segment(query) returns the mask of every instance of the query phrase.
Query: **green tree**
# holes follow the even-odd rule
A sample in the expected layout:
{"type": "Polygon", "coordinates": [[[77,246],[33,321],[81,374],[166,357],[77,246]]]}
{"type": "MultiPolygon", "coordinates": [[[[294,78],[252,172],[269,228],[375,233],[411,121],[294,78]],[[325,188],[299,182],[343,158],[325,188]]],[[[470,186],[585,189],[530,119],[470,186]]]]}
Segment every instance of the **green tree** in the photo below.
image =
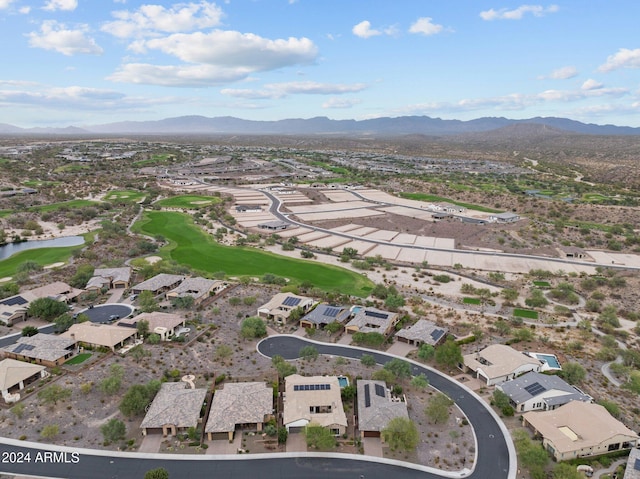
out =
{"type": "Polygon", "coordinates": [[[335,322],[330,323],[325,326],[324,330],[331,334],[334,334],[342,330],[343,327],[342,324],[337,321],[333,321],[335,322]]]}
{"type": "Polygon", "coordinates": [[[100,428],[106,443],[112,443],[124,439],[126,434],[126,428],[125,423],[115,418],[111,418],[107,423],[103,424],[100,428]]]}
{"type": "Polygon", "coordinates": [[[267,332],[266,326],[264,322],[261,318],[257,317],[250,317],[243,320],[240,333],[243,338],[248,339],[260,338],[266,336],[267,332]]]}
{"type": "Polygon", "coordinates": [[[70,285],[76,288],[85,288],[89,280],[93,277],[94,271],[94,267],[89,264],[82,264],[77,267],[76,273],[72,277],[69,282],[70,285]]]}
{"type": "Polygon", "coordinates": [[[577,469],[574,464],[560,463],[554,467],[553,474],[553,479],[585,479],[582,473],[577,471],[577,469]]]}
{"type": "Polygon", "coordinates": [[[355,386],[351,384],[348,385],[341,389],[341,397],[343,401],[350,401],[354,399],[357,391],[355,386]]]}
{"type": "Polygon", "coordinates": [[[56,384],[54,384],[38,392],[37,396],[41,400],[42,404],[54,406],[57,405],[58,401],[62,401],[71,397],[72,391],[56,384]]]}
{"type": "Polygon", "coordinates": [[[385,382],[386,383],[391,383],[395,382],[396,378],[395,374],[392,372],[386,369],[379,369],[372,374],[372,379],[385,382]]]}
{"type": "Polygon", "coordinates": [[[101,392],[107,395],[113,395],[117,393],[121,389],[122,383],[122,378],[115,376],[110,376],[100,381],[99,388],[101,392]]]}
{"type": "Polygon", "coordinates": [[[150,404],[153,400],[160,388],[161,382],[157,380],[152,380],[144,385],[139,384],[133,385],[127,390],[120,403],[119,408],[123,415],[130,417],[141,415],[144,413],[146,406],[150,404]]]}
{"type": "Polygon", "coordinates": [[[393,452],[397,450],[406,452],[415,450],[420,440],[419,433],[415,423],[408,418],[402,417],[397,417],[390,420],[387,425],[382,431],[382,436],[393,452]]]}
{"type": "Polygon", "coordinates": [[[438,393],[429,399],[425,412],[428,418],[435,424],[443,424],[447,422],[450,414],[450,406],[453,405],[453,401],[447,396],[442,393],[438,393]]]}
{"type": "Polygon", "coordinates": [[[424,374],[419,374],[421,375],[414,376],[411,381],[411,385],[417,389],[421,390],[426,388],[429,384],[429,382],[427,378],[424,374]]]}
{"type": "Polygon", "coordinates": [[[461,349],[459,345],[452,339],[447,339],[443,344],[436,348],[435,353],[435,361],[440,365],[452,369],[457,367],[463,360],[461,349]]]}
{"type": "Polygon", "coordinates": [[[169,473],[166,469],[162,468],[156,468],[146,472],[144,476],[144,479],[169,479],[169,473]]]}
{"type": "Polygon", "coordinates": [[[149,333],[149,322],[146,320],[141,320],[137,322],[136,327],[139,336],[143,338],[146,338],[149,333]]]}
{"type": "Polygon", "coordinates": [[[287,427],[279,427],[278,430],[278,443],[281,444],[285,444],[288,438],[288,432],[286,428],[287,427]]]}
{"type": "Polygon", "coordinates": [[[158,304],[152,292],[148,290],[140,292],[138,299],[139,306],[142,312],[148,313],[153,312],[158,310],[159,308],[158,304]]]}
{"type": "Polygon", "coordinates": [[[392,311],[396,311],[400,308],[404,306],[406,302],[404,297],[400,295],[388,295],[384,302],[386,308],[392,311]]]}
{"type": "Polygon", "coordinates": [[[67,312],[69,308],[66,303],[57,301],[47,297],[36,299],[29,304],[27,311],[29,316],[40,318],[47,321],[50,321],[59,316],[67,312]]]}
{"type": "Polygon", "coordinates": [[[376,363],[376,361],[373,355],[369,354],[363,354],[360,359],[361,363],[365,366],[370,367],[374,366],[376,363]]]}
{"type": "Polygon", "coordinates": [[[531,295],[525,300],[525,304],[530,307],[536,308],[540,308],[544,307],[548,305],[548,300],[546,299],[542,290],[537,288],[531,290],[531,295]]]}
{"type": "Polygon", "coordinates": [[[318,358],[319,353],[316,347],[311,345],[307,345],[307,346],[302,347],[299,352],[299,356],[303,359],[309,361],[314,360],[318,358]]]}
{"type": "Polygon", "coordinates": [[[232,349],[229,345],[225,344],[220,344],[216,349],[215,355],[216,359],[221,360],[223,360],[229,357],[233,354],[233,350],[232,349]]]}
{"type": "Polygon", "coordinates": [[[516,430],[513,434],[515,444],[520,463],[524,468],[528,469],[533,479],[544,479],[546,475],[544,470],[549,461],[549,457],[547,453],[539,443],[532,441],[524,430],[516,430]]]}
{"type": "Polygon", "coordinates": [[[282,356],[278,355],[274,355],[272,358],[272,364],[278,373],[279,377],[283,378],[296,373],[298,369],[294,365],[287,362],[282,356]]]}
{"type": "Polygon", "coordinates": [[[502,391],[496,388],[493,393],[493,404],[501,411],[503,415],[508,417],[513,416],[514,410],[510,403],[509,397],[502,391]]]}
{"type": "Polygon", "coordinates": [[[408,362],[398,358],[394,358],[386,363],[385,362],[384,369],[392,373],[398,380],[403,380],[411,376],[411,367],[408,362]]]}
{"type": "Polygon", "coordinates": [[[23,272],[29,273],[34,272],[42,271],[43,267],[38,263],[35,261],[29,260],[22,263],[17,266],[16,271],[20,273],[23,272]]]}
{"type": "Polygon", "coordinates": [[[305,437],[307,446],[320,450],[330,450],[335,448],[336,444],[336,440],[331,430],[318,424],[310,423],[305,427],[305,437]]]}
{"type": "Polygon", "coordinates": [[[66,313],[59,316],[54,320],[55,328],[56,332],[60,333],[68,330],[75,322],[72,316],[66,313]]]}
{"type": "Polygon", "coordinates": [[[188,296],[183,296],[172,298],[171,303],[173,307],[180,309],[190,309],[193,307],[195,300],[193,296],[186,295],[188,296]]]}
{"type": "Polygon", "coordinates": [[[435,353],[435,349],[432,345],[424,343],[420,345],[420,346],[417,353],[418,357],[419,358],[424,361],[428,361],[432,359],[434,357],[435,353]]]}
{"type": "Polygon", "coordinates": [[[584,380],[586,376],[586,371],[584,367],[578,363],[573,362],[569,362],[564,364],[562,370],[560,374],[568,383],[573,384],[578,384],[584,380]]]}
{"type": "Polygon", "coordinates": [[[504,299],[509,302],[512,302],[517,300],[519,296],[519,294],[517,290],[509,288],[504,288],[501,293],[504,299]]]}
{"type": "Polygon", "coordinates": [[[385,336],[380,333],[376,332],[370,332],[366,333],[362,332],[357,332],[352,335],[352,340],[355,344],[370,347],[380,347],[386,340],[385,336]]]}
{"type": "Polygon", "coordinates": [[[620,327],[620,322],[617,316],[617,312],[615,306],[611,305],[606,305],[602,310],[597,319],[598,324],[607,324],[615,328],[620,327]]]}
{"type": "Polygon", "coordinates": [[[31,326],[27,326],[23,328],[21,332],[21,336],[26,337],[30,337],[35,335],[39,333],[39,331],[37,327],[31,326]]]}

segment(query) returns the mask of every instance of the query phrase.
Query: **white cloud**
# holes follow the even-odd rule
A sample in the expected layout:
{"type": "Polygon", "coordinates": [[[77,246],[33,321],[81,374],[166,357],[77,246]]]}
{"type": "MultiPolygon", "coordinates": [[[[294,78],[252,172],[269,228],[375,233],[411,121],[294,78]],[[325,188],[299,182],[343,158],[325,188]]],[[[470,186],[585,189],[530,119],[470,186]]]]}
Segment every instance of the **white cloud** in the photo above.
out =
{"type": "Polygon", "coordinates": [[[571,66],[566,66],[555,70],[547,77],[553,79],[569,79],[574,77],[578,75],[578,71],[575,67],[571,66]]]}
{"type": "Polygon", "coordinates": [[[14,1],[15,0],[0,0],[0,10],[8,8],[14,1]]]}
{"type": "Polygon", "coordinates": [[[382,31],[371,28],[371,24],[368,20],[364,20],[356,25],[352,28],[352,33],[357,36],[361,38],[369,38],[375,36],[382,35],[382,31]]]}
{"type": "Polygon", "coordinates": [[[230,96],[247,99],[276,99],[285,97],[294,94],[317,94],[321,95],[354,93],[366,89],[367,85],[361,83],[351,84],[332,84],[307,81],[291,82],[269,84],[265,85],[263,89],[258,90],[246,89],[223,89],[220,93],[230,96]]]}
{"type": "Polygon", "coordinates": [[[121,10],[111,13],[117,19],[103,25],[102,30],[120,38],[143,37],[160,33],[172,33],[192,31],[196,29],[208,28],[220,25],[223,14],[222,10],[213,3],[203,1],[199,3],[180,3],[167,8],[161,5],[143,5],[136,11],[121,10]]]}
{"type": "Polygon", "coordinates": [[[428,17],[421,17],[415,22],[410,26],[409,33],[420,34],[427,36],[438,34],[444,30],[443,26],[432,22],[432,18],[428,17]]]}
{"type": "Polygon", "coordinates": [[[581,88],[584,90],[592,90],[599,89],[603,87],[603,84],[593,79],[588,79],[583,83],[581,88]]]}
{"type": "Polygon", "coordinates": [[[498,10],[492,9],[480,12],[480,17],[484,20],[488,21],[497,20],[519,20],[529,13],[537,17],[541,17],[549,13],[554,13],[560,10],[557,5],[551,5],[547,7],[539,5],[525,5],[518,6],[518,8],[511,10],[504,8],[498,10]]]}
{"type": "Polygon", "coordinates": [[[0,90],[0,101],[6,103],[28,105],[35,105],[45,107],[83,109],[106,109],[117,108],[117,106],[125,97],[123,94],[112,90],[108,90],[73,86],[62,88],[43,87],[42,85],[33,85],[31,88],[23,90],[0,90]]]}
{"type": "Polygon", "coordinates": [[[345,109],[350,108],[362,102],[357,99],[335,98],[331,98],[322,104],[322,108],[327,109],[345,109]]]}
{"type": "Polygon", "coordinates": [[[206,87],[234,82],[243,79],[251,72],[246,69],[238,68],[227,68],[208,65],[171,65],[167,66],[137,63],[130,63],[124,65],[106,79],[116,82],[157,85],[175,87],[206,87]]]}
{"type": "Polygon", "coordinates": [[[317,56],[318,50],[312,41],[306,38],[293,38],[272,40],[253,34],[245,34],[235,31],[226,31],[216,30],[209,33],[176,34],[163,38],[147,40],[144,44],[146,48],[160,51],[190,63],[198,63],[244,69],[248,71],[266,71],[298,64],[308,64],[313,62],[317,56]]]}
{"type": "Polygon", "coordinates": [[[606,62],[597,69],[602,72],[607,72],[623,68],[640,68],[640,48],[632,50],[630,49],[622,48],[616,53],[608,57],[606,62]]]}
{"type": "Polygon", "coordinates": [[[32,32],[27,35],[29,39],[29,45],[32,47],[55,51],[63,54],[69,56],[77,54],[87,54],[98,55],[102,53],[103,49],[97,45],[94,39],[86,35],[88,29],[88,25],[82,25],[75,29],[69,29],[63,24],[52,20],[43,22],[39,32],[32,32]]]}
{"type": "Polygon", "coordinates": [[[48,0],[43,9],[50,11],[62,10],[67,11],[72,11],[76,9],[78,4],[77,0],[48,0]]]}
{"type": "Polygon", "coordinates": [[[27,6],[23,6],[25,7],[21,7],[18,11],[22,14],[29,14],[31,11],[31,7],[27,6]]]}

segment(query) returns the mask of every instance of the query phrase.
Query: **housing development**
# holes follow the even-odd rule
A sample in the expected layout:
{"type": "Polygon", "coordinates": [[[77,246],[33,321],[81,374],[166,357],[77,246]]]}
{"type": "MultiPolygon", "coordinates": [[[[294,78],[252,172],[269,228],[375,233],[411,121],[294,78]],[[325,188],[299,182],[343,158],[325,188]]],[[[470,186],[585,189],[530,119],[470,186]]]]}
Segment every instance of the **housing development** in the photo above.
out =
{"type": "Polygon", "coordinates": [[[10,173],[3,178],[0,199],[0,393],[0,433],[7,448],[57,448],[93,461],[91,450],[105,451],[115,461],[154,458],[174,477],[182,467],[202,467],[199,457],[231,468],[252,467],[254,458],[270,461],[333,457],[336,476],[375,477],[392,474],[458,475],[462,477],[574,477],[600,470],[620,478],[637,476],[640,441],[640,304],[634,292],[640,285],[638,192],[594,175],[589,183],[578,181],[581,165],[570,171],[545,157],[494,150],[462,154],[457,148],[433,158],[408,140],[372,140],[344,149],[337,140],[312,141],[244,138],[25,138],[3,138],[0,162],[10,173]],[[393,469],[359,472],[369,460],[393,469]]]}

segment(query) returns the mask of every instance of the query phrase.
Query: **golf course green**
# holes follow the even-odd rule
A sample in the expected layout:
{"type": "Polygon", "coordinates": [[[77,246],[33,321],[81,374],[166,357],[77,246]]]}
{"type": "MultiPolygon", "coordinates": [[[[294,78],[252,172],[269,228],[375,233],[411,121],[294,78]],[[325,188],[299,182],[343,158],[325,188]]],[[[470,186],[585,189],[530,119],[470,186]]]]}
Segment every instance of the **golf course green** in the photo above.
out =
{"type": "Polygon", "coordinates": [[[185,213],[152,211],[145,213],[144,218],[135,225],[136,230],[151,236],[161,235],[170,243],[159,251],[160,256],[191,267],[196,270],[212,273],[222,271],[231,276],[261,276],[267,272],[290,279],[292,285],[307,281],[325,291],[338,291],[356,296],[367,297],[374,284],[363,275],[341,268],[300,259],[295,259],[251,248],[221,245],[195,225],[191,217],[185,213]]]}

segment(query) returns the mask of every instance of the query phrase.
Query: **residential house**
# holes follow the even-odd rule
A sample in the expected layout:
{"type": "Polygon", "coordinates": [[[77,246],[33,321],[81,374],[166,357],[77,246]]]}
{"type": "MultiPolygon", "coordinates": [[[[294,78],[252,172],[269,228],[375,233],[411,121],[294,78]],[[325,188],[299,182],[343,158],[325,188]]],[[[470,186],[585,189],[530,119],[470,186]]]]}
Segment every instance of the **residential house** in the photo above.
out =
{"type": "Polygon", "coordinates": [[[78,297],[82,292],[82,290],[74,288],[63,282],[59,281],[29,290],[23,292],[19,294],[0,300],[0,322],[7,326],[11,326],[19,321],[26,321],[28,314],[28,308],[30,303],[36,299],[49,298],[63,302],[68,303],[78,297]]]}
{"type": "Polygon", "coordinates": [[[247,204],[240,204],[235,206],[236,213],[237,212],[242,213],[257,212],[261,212],[263,208],[259,205],[247,204]]]}
{"type": "Polygon", "coordinates": [[[347,421],[342,402],[338,376],[311,376],[307,377],[296,374],[285,377],[285,392],[283,398],[284,403],[283,420],[284,425],[290,433],[302,431],[308,424],[313,423],[330,429],[335,436],[346,433],[347,421]]]}
{"type": "Polygon", "coordinates": [[[623,479],[640,479],[640,448],[636,447],[636,448],[631,450],[628,458],[626,467],[623,479]]]}
{"type": "Polygon", "coordinates": [[[197,427],[201,420],[201,410],[207,393],[206,389],[187,388],[186,382],[168,382],[163,384],[152,402],[140,426],[144,435],[161,432],[164,437],[168,435],[175,436],[178,432],[186,431],[192,427],[197,427]]]}
{"type": "Polygon", "coordinates": [[[272,417],[274,412],[273,399],[273,389],[263,382],[241,382],[239,383],[225,383],[223,388],[215,391],[211,403],[211,407],[204,431],[207,433],[209,440],[221,435],[229,441],[233,440],[235,430],[239,427],[251,427],[258,431],[262,431],[264,423],[272,417]]]}
{"type": "Polygon", "coordinates": [[[498,213],[490,214],[488,218],[490,222],[501,223],[514,223],[520,220],[522,218],[518,214],[511,212],[504,212],[502,213],[498,213]]]}
{"type": "Polygon", "coordinates": [[[514,349],[509,346],[500,344],[493,344],[478,352],[468,354],[463,357],[464,366],[465,370],[471,371],[476,377],[485,380],[488,386],[495,385],[513,379],[518,376],[530,371],[534,371],[539,372],[542,366],[542,362],[514,349]]]}
{"type": "Polygon", "coordinates": [[[638,444],[639,438],[636,433],[614,418],[609,413],[603,406],[597,404],[579,401],[572,401],[554,410],[541,412],[531,411],[522,415],[523,425],[530,428],[535,435],[542,438],[544,448],[558,461],[568,460],[583,457],[595,456],[621,450],[631,449],[638,444]]]}
{"type": "Polygon", "coordinates": [[[14,402],[20,399],[20,395],[17,391],[23,390],[29,384],[47,376],[45,366],[32,364],[12,359],[3,359],[0,363],[0,391],[6,403],[14,402]]]}
{"type": "Polygon", "coordinates": [[[1,349],[6,357],[24,361],[31,362],[49,367],[53,367],[62,364],[68,359],[73,356],[76,350],[76,343],[75,339],[58,336],[51,334],[38,333],[32,336],[25,336],[18,338],[16,343],[6,346],[1,349]]]}
{"type": "Polygon", "coordinates": [[[158,295],[162,293],[165,293],[175,288],[183,282],[186,276],[163,273],[157,275],[132,287],[132,292],[135,294],[139,294],[144,291],[151,291],[154,295],[158,295]]]}
{"type": "Polygon", "coordinates": [[[194,300],[194,305],[198,305],[204,301],[207,298],[218,293],[223,290],[228,286],[228,283],[220,280],[213,280],[200,277],[190,277],[185,279],[176,287],[166,293],[166,298],[170,300],[175,298],[191,296],[194,300]]]}
{"type": "Polygon", "coordinates": [[[588,257],[587,252],[581,248],[573,246],[559,246],[558,249],[565,258],[584,259],[588,257]]]}
{"type": "Polygon", "coordinates": [[[358,416],[358,429],[362,438],[367,437],[381,437],[382,430],[386,428],[389,422],[396,417],[409,418],[407,409],[406,398],[392,395],[390,390],[386,387],[386,383],[382,381],[366,380],[357,380],[358,416]]]}
{"type": "Polygon", "coordinates": [[[133,328],[137,330],[138,323],[141,321],[147,321],[149,326],[149,332],[160,335],[162,341],[167,341],[176,334],[176,330],[180,327],[184,327],[187,319],[178,314],[159,312],[152,312],[150,313],[142,313],[134,317],[122,319],[116,323],[119,326],[133,328]]]}
{"type": "Polygon", "coordinates": [[[569,384],[559,377],[554,375],[548,375],[532,371],[519,377],[495,386],[508,396],[511,404],[517,412],[524,412],[536,410],[553,410],[571,401],[592,402],[593,398],[576,387],[569,384]]]}
{"type": "Polygon", "coordinates": [[[335,322],[343,323],[350,317],[351,312],[346,306],[336,306],[325,303],[321,303],[303,317],[300,320],[300,326],[304,328],[317,329],[324,329],[327,325],[335,322]]]}
{"type": "Polygon", "coordinates": [[[290,225],[290,224],[284,221],[278,220],[274,220],[276,221],[272,221],[258,224],[258,228],[273,231],[283,230],[287,229],[290,225]]]}
{"type": "Polygon", "coordinates": [[[103,347],[108,348],[115,352],[116,349],[124,346],[127,340],[137,335],[137,330],[135,329],[106,324],[100,324],[87,321],[85,322],[74,324],[65,332],[59,336],[72,339],[80,343],[92,347],[103,347]]]}
{"type": "Polygon", "coordinates": [[[270,301],[257,309],[257,313],[259,317],[266,319],[274,320],[280,323],[286,323],[293,309],[299,308],[304,313],[308,312],[317,302],[311,298],[290,293],[278,293],[272,297],[270,301]]]}
{"type": "Polygon", "coordinates": [[[132,271],[130,267],[122,267],[118,268],[99,268],[95,269],[92,277],[88,282],[85,288],[88,291],[98,291],[104,288],[111,289],[127,289],[130,285],[132,271]]]}
{"type": "Polygon", "coordinates": [[[424,319],[420,319],[414,324],[406,328],[400,329],[395,335],[398,341],[407,343],[411,345],[419,347],[423,344],[427,344],[432,346],[436,346],[444,341],[448,332],[448,328],[441,327],[430,321],[424,319]]]}
{"type": "Polygon", "coordinates": [[[352,308],[353,317],[345,326],[346,332],[352,334],[358,332],[368,333],[375,332],[385,335],[390,335],[399,319],[398,313],[384,311],[371,307],[359,307],[352,308]]]}

